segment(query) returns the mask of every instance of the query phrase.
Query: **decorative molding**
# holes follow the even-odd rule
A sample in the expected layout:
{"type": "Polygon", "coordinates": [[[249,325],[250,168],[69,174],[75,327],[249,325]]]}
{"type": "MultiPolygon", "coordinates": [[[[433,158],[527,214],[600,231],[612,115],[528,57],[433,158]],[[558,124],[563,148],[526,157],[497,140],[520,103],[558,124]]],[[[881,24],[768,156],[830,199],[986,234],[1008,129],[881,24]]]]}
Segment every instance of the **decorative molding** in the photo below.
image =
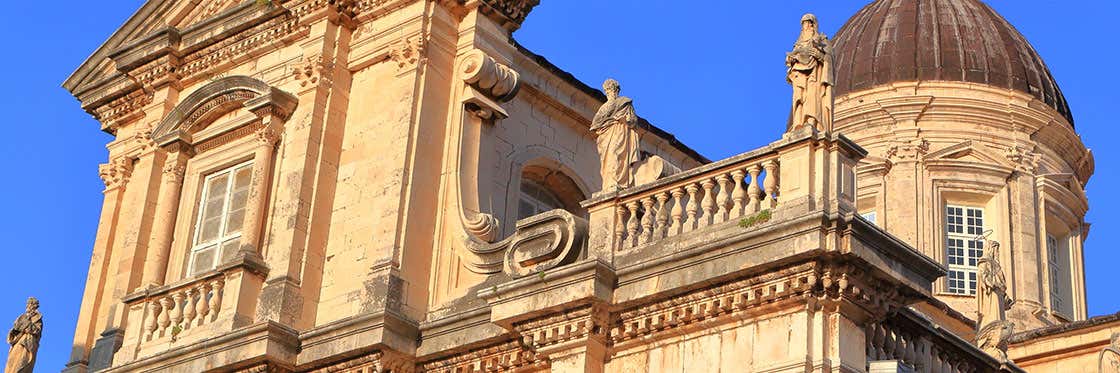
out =
{"type": "Polygon", "coordinates": [[[103,124],[103,128],[110,133],[115,133],[121,124],[143,117],[145,113],[142,109],[152,102],[154,96],[143,90],[135,90],[94,109],[92,115],[103,124]]]}
{"type": "Polygon", "coordinates": [[[184,179],[186,171],[186,165],[182,162],[178,162],[172,159],[168,159],[161,171],[169,182],[178,183],[182,183],[184,179]]]}
{"type": "Polygon", "coordinates": [[[583,243],[587,234],[587,222],[565,210],[556,209],[518,221],[517,229],[510,240],[504,256],[505,272],[515,279],[550,269],[575,261],[584,250],[583,243]]]}
{"type": "Polygon", "coordinates": [[[1004,153],[1009,162],[1015,165],[1018,170],[1034,174],[1037,170],[1041,159],[1041,155],[1029,148],[1021,147],[1017,145],[1013,145],[1004,153]]]}
{"type": "Polygon", "coordinates": [[[415,362],[413,357],[389,350],[381,350],[353,359],[332,365],[308,371],[307,373],[408,373],[413,373],[417,371],[415,362]]]}
{"type": "Polygon", "coordinates": [[[272,126],[263,126],[255,132],[255,137],[258,143],[262,145],[271,146],[275,145],[279,140],[282,134],[282,133],[279,129],[272,126]]]}
{"type": "Polygon", "coordinates": [[[420,370],[427,373],[489,372],[494,371],[517,371],[525,369],[547,369],[549,365],[549,360],[526,348],[516,340],[455,355],[438,360],[423,363],[420,370]]]}
{"type": "Polygon", "coordinates": [[[133,168],[133,160],[130,158],[119,156],[106,163],[99,166],[99,174],[105,185],[106,190],[110,190],[123,187],[126,185],[130,178],[133,168]]]}
{"type": "Polygon", "coordinates": [[[522,345],[527,346],[537,353],[547,350],[551,347],[565,344],[572,341],[590,338],[596,338],[606,342],[608,325],[608,315],[606,310],[603,306],[593,305],[585,305],[572,309],[568,309],[563,312],[514,324],[513,328],[521,337],[522,345]]]}
{"type": "MultiPolygon", "coordinates": [[[[512,32],[518,29],[535,6],[539,5],[540,0],[480,0],[479,10],[484,14],[493,18],[509,31],[512,32]]],[[[457,0],[461,2],[464,0],[457,0]]]]}

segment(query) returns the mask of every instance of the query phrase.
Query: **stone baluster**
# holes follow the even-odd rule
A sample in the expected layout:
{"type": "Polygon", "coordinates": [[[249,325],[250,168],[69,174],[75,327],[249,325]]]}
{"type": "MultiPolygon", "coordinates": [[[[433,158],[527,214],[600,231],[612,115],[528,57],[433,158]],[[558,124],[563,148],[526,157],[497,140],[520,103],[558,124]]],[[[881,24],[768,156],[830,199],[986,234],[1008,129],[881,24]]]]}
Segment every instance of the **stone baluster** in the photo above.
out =
{"type": "Polygon", "coordinates": [[[197,316],[196,324],[200,325],[203,324],[210,311],[209,306],[209,300],[208,298],[213,296],[209,284],[204,283],[199,286],[199,298],[195,305],[197,316]]]}
{"type": "Polygon", "coordinates": [[[217,317],[221,309],[222,299],[222,293],[221,291],[224,285],[224,279],[220,278],[215,280],[210,284],[211,290],[210,304],[209,307],[211,311],[211,320],[217,317]]]}
{"type": "Polygon", "coordinates": [[[750,176],[747,193],[749,197],[749,200],[746,211],[747,214],[752,214],[760,210],[760,200],[762,192],[758,185],[760,184],[759,175],[762,169],[757,165],[752,165],[747,170],[750,176]]]}
{"type": "Polygon", "coordinates": [[[172,325],[182,325],[183,318],[184,314],[183,309],[184,294],[181,292],[175,292],[171,297],[172,301],[174,302],[174,306],[171,310],[171,321],[172,325]]]}
{"type": "Polygon", "coordinates": [[[628,203],[627,206],[629,214],[629,218],[627,224],[627,230],[628,240],[626,247],[633,247],[638,245],[639,237],[639,230],[640,226],[639,219],[639,211],[640,202],[635,200],[628,203]]]}
{"type": "Polygon", "coordinates": [[[717,196],[717,200],[718,210],[715,216],[715,220],[720,223],[727,221],[729,217],[731,205],[731,194],[732,184],[730,175],[726,173],[722,173],[716,177],[719,187],[719,192],[717,196]]]}
{"type": "Polygon", "coordinates": [[[643,211],[643,215],[641,221],[641,232],[639,236],[639,244],[645,244],[651,242],[655,219],[656,212],[654,209],[654,205],[655,201],[652,195],[641,200],[643,211]]]}
{"type": "Polygon", "coordinates": [[[701,181],[701,185],[704,190],[704,195],[701,204],[704,212],[700,221],[702,226],[707,226],[713,223],[713,217],[716,211],[716,205],[714,193],[713,191],[716,184],[715,179],[708,178],[701,181]]]}
{"type": "Polygon", "coordinates": [[[744,188],[744,179],[746,175],[745,171],[742,169],[736,169],[731,173],[733,185],[733,190],[731,195],[732,201],[731,218],[738,218],[743,216],[746,200],[746,191],[744,188]]]}
{"type": "Polygon", "coordinates": [[[625,206],[621,205],[616,207],[616,221],[614,235],[614,245],[615,249],[620,249],[625,247],[626,233],[626,224],[628,211],[625,206]]]}
{"type": "Polygon", "coordinates": [[[183,306],[184,310],[184,327],[190,327],[197,314],[195,303],[198,296],[198,289],[192,287],[184,291],[187,300],[183,306]]]}
{"type": "Polygon", "coordinates": [[[160,335],[166,332],[171,323],[170,313],[172,312],[172,300],[167,297],[161,297],[159,300],[160,307],[162,311],[160,312],[158,320],[158,330],[160,335]]]}
{"type": "Polygon", "coordinates": [[[697,194],[699,187],[697,183],[691,183],[685,187],[689,196],[686,208],[687,219],[683,229],[686,232],[694,230],[698,225],[698,217],[699,207],[697,194]]]}
{"type": "Polygon", "coordinates": [[[777,202],[776,198],[778,191],[778,165],[774,159],[763,163],[763,168],[765,169],[766,175],[764,182],[765,196],[763,203],[764,208],[772,208],[776,206],[777,202]]]}
{"type": "Polygon", "coordinates": [[[149,301],[147,305],[148,311],[148,317],[145,323],[144,330],[144,335],[146,340],[151,340],[159,325],[157,320],[160,316],[162,309],[158,301],[149,301]]]}
{"type": "Polygon", "coordinates": [[[672,222],[668,232],[668,236],[672,236],[679,235],[682,231],[684,223],[683,219],[684,209],[684,198],[685,192],[683,188],[677,187],[670,192],[673,198],[671,213],[671,218],[672,222]]]}
{"type": "Polygon", "coordinates": [[[664,192],[656,195],[655,197],[657,201],[656,206],[656,216],[655,227],[653,233],[654,239],[661,239],[666,237],[668,232],[668,225],[669,217],[668,204],[671,198],[670,192],[664,192]]]}

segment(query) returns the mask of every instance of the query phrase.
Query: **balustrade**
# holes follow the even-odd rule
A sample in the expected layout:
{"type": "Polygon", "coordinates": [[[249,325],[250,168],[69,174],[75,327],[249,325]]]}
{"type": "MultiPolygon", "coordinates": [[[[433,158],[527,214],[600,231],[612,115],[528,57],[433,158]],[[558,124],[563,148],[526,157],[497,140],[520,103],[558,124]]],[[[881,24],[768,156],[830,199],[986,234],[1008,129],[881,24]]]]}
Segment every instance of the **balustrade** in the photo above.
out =
{"type": "Polygon", "coordinates": [[[186,284],[144,299],[146,314],[143,337],[145,342],[168,337],[174,338],[180,333],[213,322],[218,316],[222,310],[222,291],[226,281],[222,275],[212,278],[186,284]]]}
{"type": "Polygon", "coordinates": [[[694,175],[623,198],[618,202],[616,230],[612,234],[620,248],[630,248],[644,245],[707,227],[741,219],[776,206],[779,185],[776,176],[779,170],[775,153],[763,157],[746,159],[694,175]]]}
{"type": "Polygon", "coordinates": [[[966,373],[986,371],[997,371],[1000,366],[999,362],[975,348],[970,343],[943,330],[936,330],[912,311],[905,309],[883,322],[868,325],[865,330],[867,361],[896,360],[901,361],[915,368],[915,372],[946,373],[966,373]]]}

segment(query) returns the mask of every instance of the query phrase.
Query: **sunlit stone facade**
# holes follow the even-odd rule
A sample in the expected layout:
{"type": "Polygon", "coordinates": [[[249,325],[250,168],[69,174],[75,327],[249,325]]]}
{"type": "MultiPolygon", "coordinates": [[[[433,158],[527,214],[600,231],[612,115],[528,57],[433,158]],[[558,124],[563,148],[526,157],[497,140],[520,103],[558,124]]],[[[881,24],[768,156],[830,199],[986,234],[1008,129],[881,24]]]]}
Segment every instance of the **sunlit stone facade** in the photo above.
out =
{"type": "MultiPolygon", "coordinates": [[[[1086,234],[1084,185],[1093,171],[1092,158],[1073,130],[1071,117],[1052,79],[1043,94],[985,81],[897,76],[870,84],[846,84],[865,63],[848,53],[878,11],[926,4],[914,0],[877,1],[852,19],[836,39],[837,97],[832,128],[794,127],[768,145],[713,163],[643,119],[636,122],[640,160],[632,186],[604,191],[592,119],[607,97],[511,40],[538,0],[169,1],[150,0],[63,84],[113,137],[104,166],[105,198],[68,372],[462,372],[899,371],[946,372],[1053,371],[1062,358],[1088,365],[1120,322],[1086,318],[1081,245],[1086,234]],[[1001,241],[1014,305],[1007,315],[1020,332],[1009,338],[1011,363],[974,347],[976,306],[966,277],[969,254],[948,254],[990,229],[989,240],[1001,241]],[[1053,341],[1074,341],[1079,353],[1059,355],[1053,341]]],[[[974,0],[942,0],[952,6],[979,7],[974,0]]]]}

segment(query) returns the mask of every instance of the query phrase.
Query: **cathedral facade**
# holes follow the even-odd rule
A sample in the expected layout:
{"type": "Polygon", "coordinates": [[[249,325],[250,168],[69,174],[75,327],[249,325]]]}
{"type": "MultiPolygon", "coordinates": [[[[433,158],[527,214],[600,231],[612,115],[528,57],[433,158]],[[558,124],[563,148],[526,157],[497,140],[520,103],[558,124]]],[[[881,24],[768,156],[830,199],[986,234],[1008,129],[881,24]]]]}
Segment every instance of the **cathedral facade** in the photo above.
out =
{"type": "Polygon", "coordinates": [[[107,188],[67,372],[683,372],[1086,372],[1118,368],[1120,317],[1087,318],[1082,244],[1088,232],[1084,187],[1094,170],[1093,157],[1074,130],[1072,113],[1041,57],[1013,27],[980,0],[876,0],[862,9],[831,39],[820,33],[811,14],[802,19],[800,37],[787,58],[794,97],[787,131],[768,145],[722,160],[709,160],[635,113],[621,83],[611,80],[593,89],[511,38],[540,0],[149,0],[63,84],[114,138],[100,173],[107,188]]]}

